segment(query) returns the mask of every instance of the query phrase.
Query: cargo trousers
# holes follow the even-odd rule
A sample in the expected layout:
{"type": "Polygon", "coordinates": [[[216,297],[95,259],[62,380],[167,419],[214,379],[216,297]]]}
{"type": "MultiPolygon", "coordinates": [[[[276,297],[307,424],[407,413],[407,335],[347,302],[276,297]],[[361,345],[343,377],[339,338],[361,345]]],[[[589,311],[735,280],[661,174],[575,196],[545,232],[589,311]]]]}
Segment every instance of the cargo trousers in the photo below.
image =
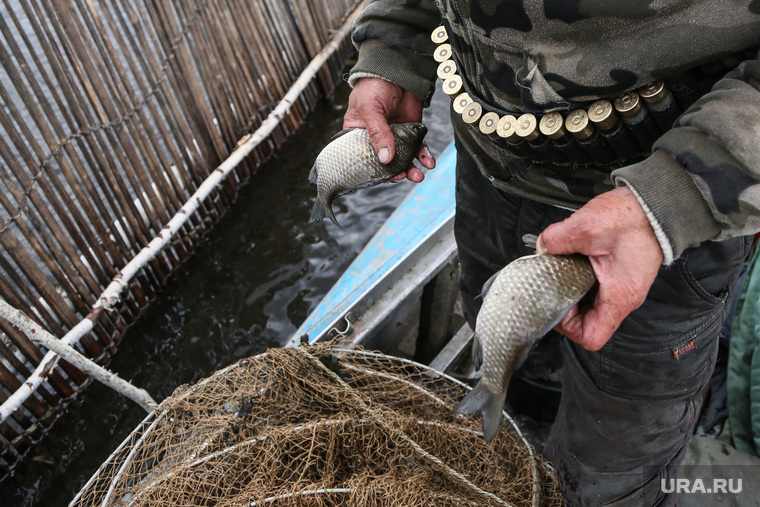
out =
{"type": "MultiPolygon", "coordinates": [[[[634,506],[668,505],[668,497],[661,489],[661,479],[675,478],[675,467],[682,458],[689,443],[702,401],[702,389],[710,379],[718,349],[718,338],[727,310],[726,305],[751,244],[751,238],[742,237],[720,242],[708,242],[688,250],[669,266],[662,266],[644,304],[628,316],[607,344],[599,352],[590,352],[563,337],[560,347],[563,361],[561,403],[543,453],[554,465],[567,506],[634,506]]],[[[514,259],[534,252],[521,241],[524,234],[539,234],[546,226],[569,217],[570,211],[509,194],[491,186],[461,144],[457,143],[455,234],[460,264],[460,285],[465,316],[474,330],[483,283],[495,272],[514,259]]]]}

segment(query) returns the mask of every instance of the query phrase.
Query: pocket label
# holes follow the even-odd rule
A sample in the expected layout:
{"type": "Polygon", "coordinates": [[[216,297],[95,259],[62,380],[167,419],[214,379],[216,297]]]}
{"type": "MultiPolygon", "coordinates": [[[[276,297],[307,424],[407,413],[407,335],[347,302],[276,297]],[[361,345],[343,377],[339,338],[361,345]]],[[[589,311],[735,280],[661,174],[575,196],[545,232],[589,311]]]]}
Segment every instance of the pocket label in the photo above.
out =
{"type": "Polygon", "coordinates": [[[693,350],[696,350],[697,346],[696,345],[695,340],[691,340],[689,343],[680,347],[673,349],[673,355],[676,360],[680,360],[684,355],[693,350]]]}

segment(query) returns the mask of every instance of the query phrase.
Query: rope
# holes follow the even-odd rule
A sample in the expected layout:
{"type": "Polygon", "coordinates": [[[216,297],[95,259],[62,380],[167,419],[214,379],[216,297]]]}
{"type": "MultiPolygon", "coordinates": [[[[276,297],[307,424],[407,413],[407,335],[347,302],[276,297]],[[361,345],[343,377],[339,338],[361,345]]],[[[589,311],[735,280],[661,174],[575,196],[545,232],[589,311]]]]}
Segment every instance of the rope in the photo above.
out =
{"type": "Polygon", "coordinates": [[[445,473],[458,480],[466,486],[479,494],[496,502],[500,505],[512,506],[492,493],[483,490],[474,484],[461,474],[444,463],[438,458],[429,453],[421,447],[413,440],[401,431],[391,426],[365,403],[361,396],[360,396],[335,373],[328,368],[317,358],[300,346],[293,348],[304,355],[340,385],[356,401],[363,411],[367,413],[373,421],[390,433],[407,443],[419,454],[437,466],[445,473]]]}

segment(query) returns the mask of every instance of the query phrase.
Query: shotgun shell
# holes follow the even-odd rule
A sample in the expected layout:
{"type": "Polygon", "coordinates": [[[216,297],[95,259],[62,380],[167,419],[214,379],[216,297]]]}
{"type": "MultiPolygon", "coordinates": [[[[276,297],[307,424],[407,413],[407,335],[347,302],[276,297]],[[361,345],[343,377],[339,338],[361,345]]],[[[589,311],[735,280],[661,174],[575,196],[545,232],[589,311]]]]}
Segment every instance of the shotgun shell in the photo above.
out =
{"type": "Polygon", "coordinates": [[[483,133],[487,135],[493,135],[496,131],[497,125],[499,121],[499,115],[493,112],[486,112],[481,118],[479,122],[479,130],[483,133]]]}
{"type": "Polygon", "coordinates": [[[473,102],[473,99],[465,92],[458,95],[454,99],[453,104],[453,108],[456,113],[463,114],[464,110],[469,104],[473,102]]]}
{"type": "Polygon", "coordinates": [[[649,111],[660,129],[665,132],[670,129],[681,114],[681,109],[674,98],[672,94],[664,85],[661,81],[648,84],[638,90],[639,94],[646,104],[649,111]]]}
{"type": "Polygon", "coordinates": [[[441,25],[434,30],[431,35],[431,39],[434,43],[439,44],[445,42],[448,38],[447,32],[445,26],[441,25]]]}
{"type": "Polygon", "coordinates": [[[562,115],[556,112],[545,114],[539,123],[539,131],[546,136],[552,139],[558,139],[565,135],[565,130],[563,126],[564,122],[562,115]]]}
{"type": "Polygon", "coordinates": [[[638,115],[641,110],[641,101],[639,100],[639,96],[637,92],[633,91],[624,94],[616,98],[614,102],[614,108],[619,114],[625,118],[632,118],[638,115]]]}
{"type": "Polygon", "coordinates": [[[594,160],[600,163],[610,163],[617,157],[612,149],[607,146],[589,120],[588,113],[584,110],[575,110],[570,113],[566,119],[565,125],[567,129],[584,149],[589,152],[594,160]]]}
{"type": "Polygon", "coordinates": [[[472,102],[466,106],[462,114],[462,117],[465,122],[469,124],[473,124],[477,122],[480,118],[482,114],[482,106],[476,102],[472,102]]]}
{"type": "Polygon", "coordinates": [[[516,134],[520,137],[528,141],[536,139],[539,135],[538,126],[538,122],[534,114],[526,113],[517,118],[516,134]]]}
{"type": "Polygon", "coordinates": [[[585,160],[588,156],[576,142],[572,136],[568,134],[564,126],[564,119],[560,113],[554,112],[544,115],[539,124],[539,131],[550,140],[551,145],[564,157],[552,156],[549,149],[548,157],[555,161],[565,161],[580,162],[585,160]]]}
{"type": "Polygon", "coordinates": [[[515,132],[517,124],[517,119],[512,115],[505,115],[500,118],[497,124],[496,132],[498,136],[512,142],[516,141],[520,139],[515,132]]]}
{"type": "Polygon", "coordinates": [[[600,100],[593,103],[589,108],[588,112],[589,118],[593,125],[597,128],[599,133],[620,159],[625,159],[632,158],[639,154],[641,150],[636,140],[633,135],[619,118],[611,102],[607,100],[600,100]]]}
{"type": "Polygon", "coordinates": [[[450,44],[441,44],[435,51],[433,55],[435,60],[440,63],[449,59],[451,59],[452,55],[452,49],[450,44]]]}
{"type": "Polygon", "coordinates": [[[618,117],[611,102],[607,100],[598,100],[589,106],[588,115],[589,119],[600,131],[608,131],[613,129],[618,123],[618,117]]]}
{"type": "Polygon", "coordinates": [[[456,66],[453,60],[447,60],[440,63],[437,70],[437,76],[442,79],[445,79],[450,76],[456,74],[456,66]]]}
{"type": "Polygon", "coordinates": [[[443,83],[443,91],[448,95],[454,97],[461,91],[462,87],[462,80],[461,76],[455,74],[446,78],[443,83]]]}
{"type": "Polygon", "coordinates": [[[655,81],[644,86],[638,89],[638,93],[647,105],[652,105],[657,104],[668,97],[669,94],[662,81],[655,81]]]}
{"type": "Polygon", "coordinates": [[[615,108],[620,114],[626,126],[631,132],[642,150],[646,151],[650,151],[654,142],[660,137],[661,133],[660,128],[646,106],[644,106],[637,92],[628,92],[622,96],[615,99],[615,108]]]}
{"type": "Polygon", "coordinates": [[[565,120],[565,128],[577,139],[586,139],[593,135],[594,130],[589,121],[588,114],[583,110],[579,109],[571,112],[565,120]]]}

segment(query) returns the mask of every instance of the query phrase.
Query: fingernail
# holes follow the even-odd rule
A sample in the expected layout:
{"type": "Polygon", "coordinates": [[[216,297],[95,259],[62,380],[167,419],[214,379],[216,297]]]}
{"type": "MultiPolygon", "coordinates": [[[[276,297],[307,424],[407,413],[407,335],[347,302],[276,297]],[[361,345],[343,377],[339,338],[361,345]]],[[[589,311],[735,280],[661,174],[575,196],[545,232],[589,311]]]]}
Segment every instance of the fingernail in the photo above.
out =
{"type": "Polygon", "coordinates": [[[390,155],[389,149],[385,147],[384,147],[379,150],[378,155],[378,159],[379,159],[381,163],[385,164],[388,162],[390,155]]]}
{"type": "Polygon", "coordinates": [[[546,250],[542,239],[540,235],[537,239],[536,246],[536,253],[541,254],[546,254],[546,250]]]}

